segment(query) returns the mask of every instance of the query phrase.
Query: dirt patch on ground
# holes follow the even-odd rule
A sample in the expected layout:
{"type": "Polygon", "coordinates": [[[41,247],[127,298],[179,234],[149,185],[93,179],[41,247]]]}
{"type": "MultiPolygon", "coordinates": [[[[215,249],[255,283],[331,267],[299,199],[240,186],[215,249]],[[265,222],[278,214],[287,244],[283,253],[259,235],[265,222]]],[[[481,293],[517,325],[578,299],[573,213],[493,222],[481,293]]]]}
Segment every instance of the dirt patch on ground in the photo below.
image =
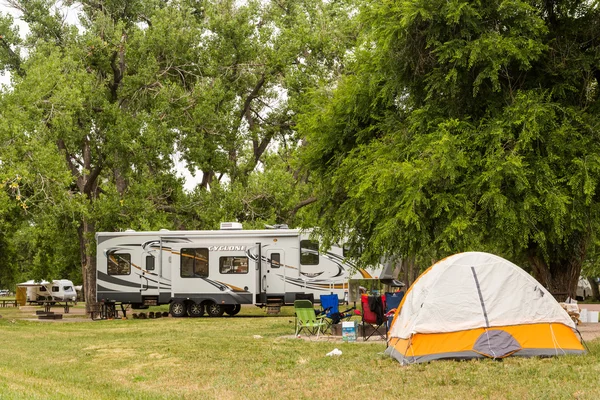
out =
{"type": "Polygon", "coordinates": [[[577,326],[578,331],[581,333],[582,338],[586,341],[590,341],[600,337],[600,323],[582,323],[577,326]]]}
{"type": "Polygon", "coordinates": [[[69,307],[68,313],[65,313],[65,310],[63,306],[56,306],[51,308],[50,311],[56,314],[62,314],[62,319],[38,319],[36,312],[43,310],[43,307],[32,305],[18,307],[19,309],[18,314],[14,316],[18,320],[37,321],[47,323],[81,322],[88,322],[92,319],[85,313],[85,308],[73,306],[69,307]]]}
{"type": "MultiPolygon", "coordinates": [[[[295,340],[314,341],[324,342],[339,343],[345,342],[341,336],[334,336],[326,334],[318,336],[318,339],[316,335],[300,335],[299,337],[294,335],[288,335],[280,337],[283,339],[295,340]]],[[[386,341],[380,337],[373,336],[366,341],[361,337],[357,337],[355,343],[385,343],[386,341]]]]}

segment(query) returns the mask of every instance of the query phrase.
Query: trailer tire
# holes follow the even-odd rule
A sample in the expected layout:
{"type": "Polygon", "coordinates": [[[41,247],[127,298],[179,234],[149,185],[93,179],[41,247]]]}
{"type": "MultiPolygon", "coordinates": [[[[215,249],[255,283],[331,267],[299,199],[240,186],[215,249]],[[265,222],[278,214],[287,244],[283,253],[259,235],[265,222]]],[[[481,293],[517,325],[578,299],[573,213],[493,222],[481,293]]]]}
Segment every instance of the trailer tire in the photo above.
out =
{"type": "Polygon", "coordinates": [[[189,316],[192,317],[200,317],[204,315],[205,313],[205,309],[203,304],[199,304],[194,302],[190,302],[188,306],[187,311],[189,316]]]}
{"type": "Polygon", "coordinates": [[[187,309],[185,305],[182,301],[173,301],[170,306],[170,312],[172,316],[177,318],[184,317],[187,315],[187,309]]]}
{"type": "Polygon", "coordinates": [[[224,307],[216,303],[211,301],[206,304],[206,311],[209,317],[221,317],[225,311],[224,307]]]}
{"type": "Polygon", "coordinates": [[[234,316],[239,313],[241,309],[241,305],[240,304],[236,304],[234,305],[230,305],[225,308],[225,313],[226,313],[230,316],[234,316]]]}

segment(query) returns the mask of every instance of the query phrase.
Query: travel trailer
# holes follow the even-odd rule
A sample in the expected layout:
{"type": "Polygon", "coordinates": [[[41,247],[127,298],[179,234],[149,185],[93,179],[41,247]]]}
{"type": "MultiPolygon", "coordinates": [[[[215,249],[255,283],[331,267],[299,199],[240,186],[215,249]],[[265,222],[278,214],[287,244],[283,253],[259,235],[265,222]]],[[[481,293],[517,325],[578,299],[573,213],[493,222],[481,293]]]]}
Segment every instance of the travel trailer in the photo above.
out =
{"type": "Polygon", "coordinates": [[[18,284],[17,287],[26,287],[26,298],[28,303],[32,303],[41,304],[45,302],[63,302],[70,301],[75,302],[77,298],[77,294],[74,287],[73,282],[69,280],[62,279],[60,280],[54,280],[51,282],[46,281],[36,282],[32,280],[18,284]]]}
{"type": "Polygon", "coordinates": [[[277,307],[292,304],[298,295],[313,295],[316,300],[320,294],[337,293],[341,299],[347,299],[349,277],[368,278],[378,277],[380,271],[355,268],[345,260],[343,248],[335,247],[326,252],[319,251],[319,243],[309,238],[309,233],[294,229],[279,228],[260,230],[243,230],[240,223],[222,223],[219,231],[162,231],[142,232],[129,231],[115,233],[97,232],[97,301],[106,304],[130,304],[135,308],[153,305],[170,304],[170,312],[174,317],[201,316],[206,312],[209,316],[234,315],[239,312],[242,304],[277,307]]]}

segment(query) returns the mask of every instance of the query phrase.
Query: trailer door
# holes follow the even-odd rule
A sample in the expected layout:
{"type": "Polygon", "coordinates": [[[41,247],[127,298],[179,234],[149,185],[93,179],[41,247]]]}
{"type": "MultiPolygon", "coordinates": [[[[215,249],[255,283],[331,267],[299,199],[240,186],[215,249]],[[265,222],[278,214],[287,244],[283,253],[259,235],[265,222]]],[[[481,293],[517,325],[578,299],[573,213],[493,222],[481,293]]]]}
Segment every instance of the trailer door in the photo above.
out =
{"type": "Polygon", "coordinates": [[[285,275],[286,271],[285,264],[285,254],[283,249],[273,249],[271,248],[266,251],[264,267],[264,278],[265,286],[264,290],[271,295],[272,294],[285,294],[285,275]]]}
{"type": "Polygon", "coordinates": [[[153,250],[151,251],[146,251],[142,252],[142,272],[140,275],[140,293],[142,300],[142,304],[149,305],[158,305],[159,294],[160,292],[161,278],[159,268],[159,261],[157,257],[159,252],[153,250]]]}

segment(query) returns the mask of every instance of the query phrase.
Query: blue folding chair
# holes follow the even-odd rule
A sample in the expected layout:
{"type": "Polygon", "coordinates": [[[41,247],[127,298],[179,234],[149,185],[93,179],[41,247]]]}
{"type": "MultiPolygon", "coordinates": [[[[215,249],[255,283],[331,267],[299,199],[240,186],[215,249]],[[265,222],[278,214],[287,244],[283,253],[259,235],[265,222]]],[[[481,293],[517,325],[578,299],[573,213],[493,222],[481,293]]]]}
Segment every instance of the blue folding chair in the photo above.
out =
{"type": "Polygon", "coordinates": [[[385,314],[387,317],[387,326],[389,330],[389,328],[393,319],[396,310],[399,306],[404,295],[404,292],[403,292],[385,293],[385,314]]]}
{"type": "Polygon", "coordinates": [[[348,320],[352,316],[353,307],[342,312],[339,311],[339,298],[337,294],[330,294],[328,295],[321,295],[320,300],[322,309],[321,314],[324,315],[328,324],[328,328],[331,329],[331,325],[340,323],[343,320],[348,320]]]}

